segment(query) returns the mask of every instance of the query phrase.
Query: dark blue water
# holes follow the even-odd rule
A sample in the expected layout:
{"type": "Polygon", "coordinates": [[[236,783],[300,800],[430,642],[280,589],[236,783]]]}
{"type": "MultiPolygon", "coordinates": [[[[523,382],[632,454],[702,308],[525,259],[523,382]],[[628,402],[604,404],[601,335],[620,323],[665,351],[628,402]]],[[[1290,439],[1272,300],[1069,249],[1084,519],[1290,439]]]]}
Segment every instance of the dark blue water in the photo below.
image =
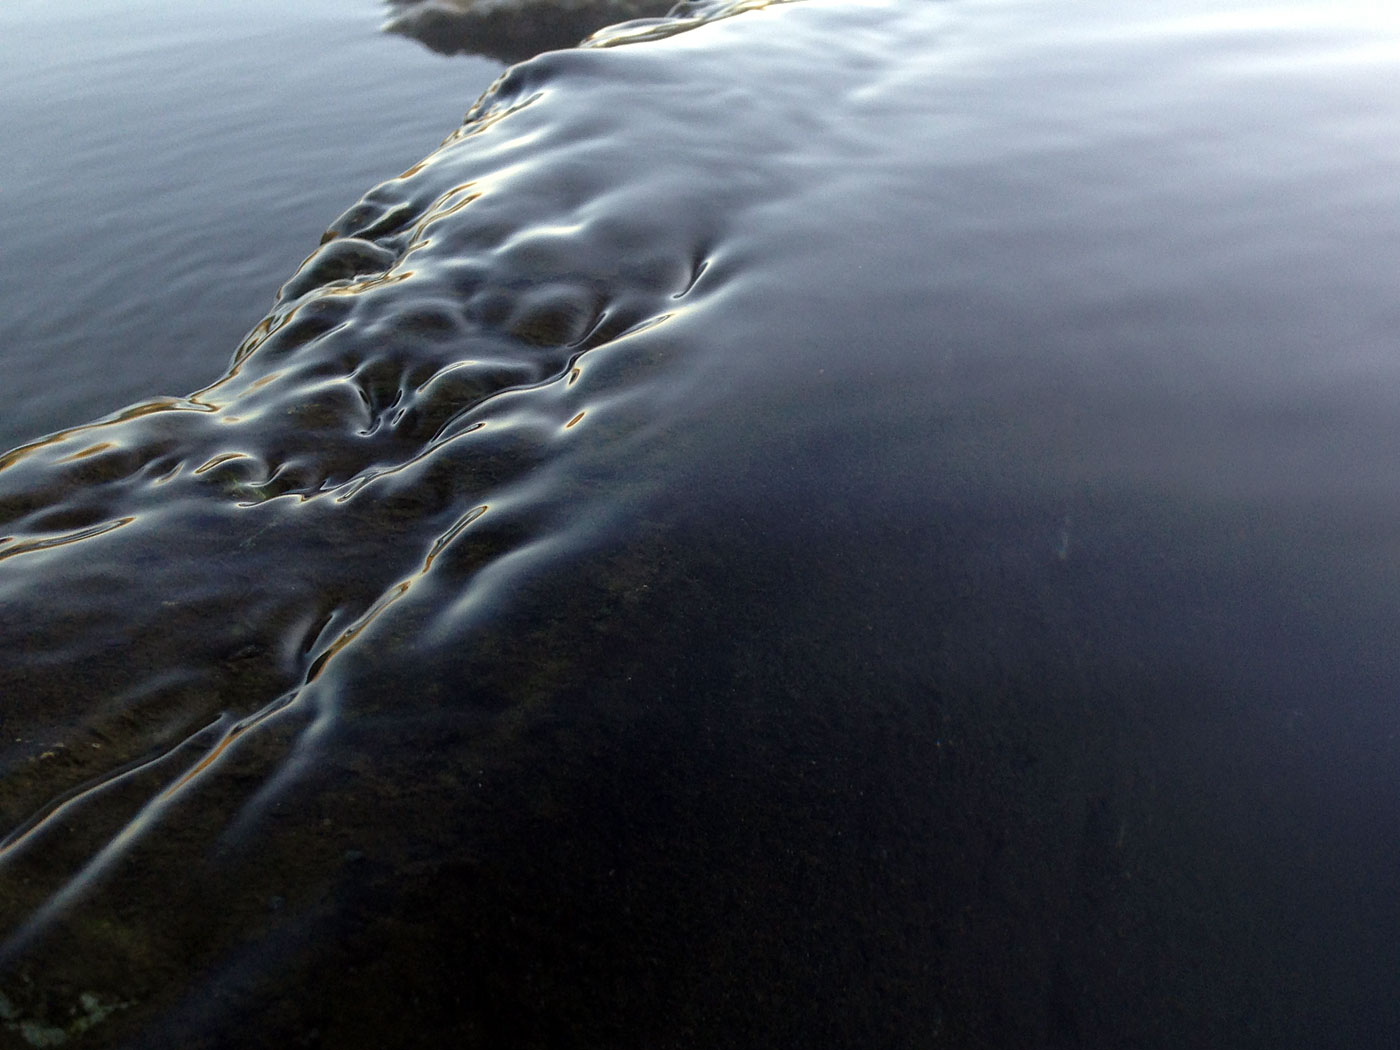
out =
{"type": "Polygon", "coordinates": [[[1394,81],[1400,35],[1360,4],[853,3],[810,0],[614,34],[516,66],[442,148],[352,206],[210,383],[26,445],[0,460],[0,739],[4,1032],[21,1044],[62,1031],[79,1045],[667,1047],[1382,1047],[1400,1034],[1396,613],[1400,435],[1389,277],[1400,257],[1394,81]]]}

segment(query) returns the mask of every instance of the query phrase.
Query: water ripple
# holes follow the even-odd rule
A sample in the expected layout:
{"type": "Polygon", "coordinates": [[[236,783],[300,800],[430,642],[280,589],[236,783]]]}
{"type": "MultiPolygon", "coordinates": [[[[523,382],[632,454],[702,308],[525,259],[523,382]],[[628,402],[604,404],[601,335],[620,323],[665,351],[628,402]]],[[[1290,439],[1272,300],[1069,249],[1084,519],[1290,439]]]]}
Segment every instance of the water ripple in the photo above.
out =
{"type": "MultiPolygon", "coordinates": [[[[1391,786],[1396,470],[1374,450],[1397,447],[1386,282],[1396,251],[1392,147],[1345,150],[1375,120],[1373,71],[1339,85],[1250,52],[1222,94],[1214,71],[1240,46],[1237,22],[1193,22],[1125,34],[1114,4],[739,3],[626,25],[510,69],[433,155],[377,187],[335,221],[215,382],[182,399],[154,399],[0,456],[0,878],[0,1023],[95,1017],[138,1041],[153,1029],[213,1046],[222,1032],[367,1046],[460,1034],[467,1045],[632,1045],[689,1045],[760,1030],[764,1045],[925,1045],[940,1032],[967,1046],[1122,1041],[1115,1019],[1200,1022],[1181,1043],[1251,1046],[1239,1001],[1269,1016],[1271,975],[1237,963],[1238,946],[1335,936],[1281,892],[1255,908],[1261,880],[1332,902],[1335,875],[1307,852],[1340,766],[1391,786]],[[1233,868],[1202,846],[1252,841],[1233,868]],[[1289,98],[1307,137],[1274,118],[1289,98]]],[[[1354,834],[1352,854],[1384,872],[1378,836],[1354,834]]],[[[1259,48],[1307,48],[1294,32],[1259,48]]]]}

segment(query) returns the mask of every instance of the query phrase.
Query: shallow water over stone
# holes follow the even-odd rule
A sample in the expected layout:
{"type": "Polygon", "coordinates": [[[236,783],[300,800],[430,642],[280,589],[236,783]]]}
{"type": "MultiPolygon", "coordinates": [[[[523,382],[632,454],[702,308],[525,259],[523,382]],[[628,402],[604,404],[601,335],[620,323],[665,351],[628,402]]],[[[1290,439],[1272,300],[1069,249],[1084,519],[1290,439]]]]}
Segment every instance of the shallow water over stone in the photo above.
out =
{"type": "Polygon", "coordinates": [[[415,39],[430,49],[446,55],[475,54],[514,64],[548,50],[571,48],[590,35],[619,22],[666,16],[675,4],[670,0],[467,0],[386,0],[390,15],[384,26],[386,31],[415,39]]]}
{"type": "Polygon", "coordinates": [[[442,148],[344,213],[216,383],[23,446],[0,461],[0,695],[4,695],[3,1022],[9,1035],[62,1029],[94,1045],[556,1046],[1383,1046],[1396,1034],[1397,837],[1395,360],[1387,280],[1400,249],[1392,93],[1400,33],[1360,6],[953,2],[844,4],[808,1],[619,31],[515,67],[442,148]]]}

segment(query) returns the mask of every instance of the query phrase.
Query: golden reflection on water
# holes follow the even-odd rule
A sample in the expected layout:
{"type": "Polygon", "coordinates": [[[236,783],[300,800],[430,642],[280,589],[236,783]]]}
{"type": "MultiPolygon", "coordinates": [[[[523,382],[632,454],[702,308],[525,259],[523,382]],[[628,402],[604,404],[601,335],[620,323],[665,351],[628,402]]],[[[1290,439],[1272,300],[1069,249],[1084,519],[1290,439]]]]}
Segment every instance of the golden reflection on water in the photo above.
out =
{"type": "Polygon", "coordinates": [[[53,536],[38,537],[22,540],[9,536],[0,536],[0,561],[35,552],[52,550],[68,545],[94,539],[130,524],[137,519],[133,516],[128,516],[53,536]]]}

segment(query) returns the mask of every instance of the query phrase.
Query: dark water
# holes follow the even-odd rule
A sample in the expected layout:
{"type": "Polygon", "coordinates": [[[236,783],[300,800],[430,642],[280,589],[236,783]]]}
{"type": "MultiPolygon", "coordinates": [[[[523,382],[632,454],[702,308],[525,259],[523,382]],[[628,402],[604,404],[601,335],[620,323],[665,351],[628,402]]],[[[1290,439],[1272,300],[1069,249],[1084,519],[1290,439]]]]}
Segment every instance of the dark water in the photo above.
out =
{"type": "Polygon", "coordinates": [[[384,31],[407,36],[444,55],[472,54],[515,63],[549,50],[571,48],[598,30],[621,22],[668,15],[674,5],[670,0],[567,0],[561,3],[550,0],[511,0],[507,4],[485,0],[387,0],[390,17],[385,21],[384,31]]]}
{"type": "Polygon", "coordinates": [[[0,461],[0,657],[5,1035],[19,1046],[64,1030],[73,1045],[667,1047],[1388,1047],[1400,1032],[1400,825],[1395,656],[1400,444],[1391,281],[1398,259],[1397,28],[1360,5],[918,2],[854,5],[809,0],[539,58],[516,68],[442,149],[351,208],[213,385],[23,446],[0,461]]]}

